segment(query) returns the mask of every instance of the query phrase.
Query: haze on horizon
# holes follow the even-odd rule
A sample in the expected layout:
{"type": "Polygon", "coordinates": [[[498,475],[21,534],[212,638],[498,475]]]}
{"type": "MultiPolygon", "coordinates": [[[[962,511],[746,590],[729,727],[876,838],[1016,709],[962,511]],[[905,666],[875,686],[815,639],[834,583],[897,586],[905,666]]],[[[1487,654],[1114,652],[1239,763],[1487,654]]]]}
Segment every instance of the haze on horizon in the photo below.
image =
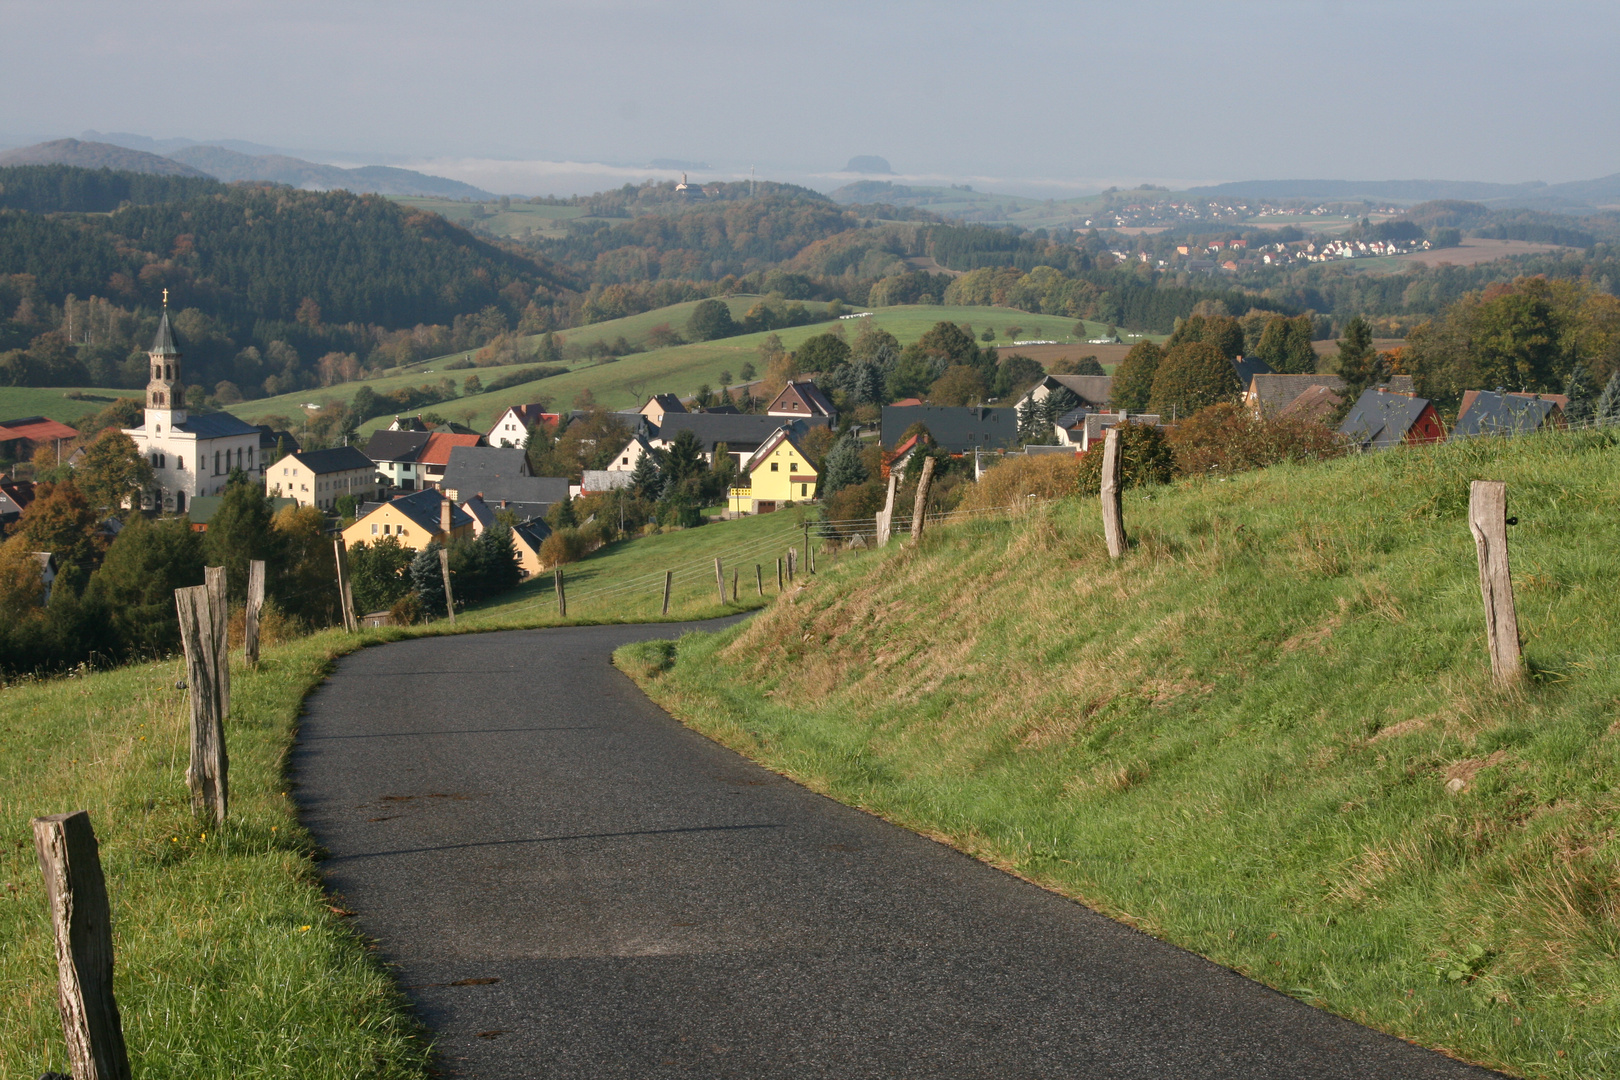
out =
{"type": "Polygon", "coordinates": [[[719,0],[697,6],[625,0],[525,3],[497,0],[454,8],[412,0],[348,2],[163,0],[140,6],[102,0],[0,1],[0,143],[11,145],[100,131],[199,139],[244,139],[331,161],[411,164],[515,193],[600,189],[646,173],[652,158],[707,162],[713,175],[747,174],[831,187],[850,156],[883,155],[900,175],[938,183],[977,179],[1060,196],[1108,184],[1213,182],[1257,178],[1446,178],[1504,182],[1584,180],[1620,171],[1620,69],[1611,56],[1620,34],[1620,6],[1585,0],[1507,2],[1287,0],[1148,0],[1136,3],[801,3],[719,0]],[[624,170],[495,164],[499,162],[617,162],[624,170]]]}

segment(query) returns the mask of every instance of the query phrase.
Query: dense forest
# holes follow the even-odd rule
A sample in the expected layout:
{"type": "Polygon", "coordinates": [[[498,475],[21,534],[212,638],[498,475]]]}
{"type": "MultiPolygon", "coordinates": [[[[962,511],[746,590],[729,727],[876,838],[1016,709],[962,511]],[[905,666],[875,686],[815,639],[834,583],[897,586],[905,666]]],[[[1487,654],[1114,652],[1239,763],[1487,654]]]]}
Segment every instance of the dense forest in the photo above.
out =
{"type": "Polygon", "coordinates": [[[26,165],[0,168],[0,208],[40,212],[110,212],[124,205],[143,205],[187,199],[224,190],[223,185],[210,178],[115,171],[111,169],[89,169],[58,165],[26,165]]]}

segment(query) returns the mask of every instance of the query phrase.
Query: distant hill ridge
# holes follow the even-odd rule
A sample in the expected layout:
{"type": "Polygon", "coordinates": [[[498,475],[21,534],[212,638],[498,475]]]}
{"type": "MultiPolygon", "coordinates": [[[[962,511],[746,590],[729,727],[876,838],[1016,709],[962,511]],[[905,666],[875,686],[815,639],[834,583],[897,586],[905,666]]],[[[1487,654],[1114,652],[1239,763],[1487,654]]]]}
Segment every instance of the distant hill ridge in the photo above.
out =
{"type": "Polygon", "coordinates": [[[492,200],[495,196],[475,186],[406,169],[383,166],[347,168],[311,162],[280,154],[256,155],[211,145],[182,146],[166,156],[109,142],[85,141],[71,138],[0,152],[0,165],[64,165],[95,169],[106,168],[127,172],[209,178],[225,181],[269,181],[308,190],[349,190],[358,193],[429,196],[460,199],[492,200]]]}
{"type": "Polygon", "coordinates": [[[1468,200],[1501,207],[1507,206],[1540,209],[1592,209],[1620,204],[1620,173],[1592,180],[1550,184],[1539,181],[1511,184],[1470,181],[1427,180],[1399,180],[1365,181],[1321,179],[1239,181],[1188,189],[1192,195],[1285,199],[1289,198],[1328,199],[1373,199],[1403,202],[1424,202],[1438,200],[1468,200]]]}

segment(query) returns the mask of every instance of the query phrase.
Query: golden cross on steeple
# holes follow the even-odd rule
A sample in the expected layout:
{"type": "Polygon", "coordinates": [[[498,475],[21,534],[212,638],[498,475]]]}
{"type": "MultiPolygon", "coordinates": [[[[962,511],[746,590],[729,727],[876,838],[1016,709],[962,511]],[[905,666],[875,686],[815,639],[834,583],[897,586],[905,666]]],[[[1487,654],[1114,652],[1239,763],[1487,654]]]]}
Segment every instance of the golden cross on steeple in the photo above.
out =
{"type": "Polygon", "coordinates": [[[169,290],[165,287],[162,292],[163,304],[165,311],[167,307],[169,290]]]}

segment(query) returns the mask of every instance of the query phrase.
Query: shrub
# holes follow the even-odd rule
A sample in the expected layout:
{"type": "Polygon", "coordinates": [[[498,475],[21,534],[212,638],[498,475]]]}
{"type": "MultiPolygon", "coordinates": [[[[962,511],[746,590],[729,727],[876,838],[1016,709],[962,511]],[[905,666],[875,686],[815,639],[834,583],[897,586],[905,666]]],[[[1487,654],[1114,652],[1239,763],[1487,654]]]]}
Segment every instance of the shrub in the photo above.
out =
{"type": "Polygon", "coordinates": [[[1011,455],[993,467],[975,484],[969,486],[959,508],[966,510],[976,510],[1024,504],[1027,496],[1033,494],[1042,499],[1070,496],[1079,492],[1080,474],[1076,454],[1011,455]]]}
{"type": "MultiPolygon", "coordinates": [[[[1169,443],[1163,431],[1149,424],[1128,423],[1121,428],[1122,488],[1127,489],[1135,487],[1167,483],[1173,478],[1175,462],[1169,443]]],[[[1092,495],[1100,493],[1104,443],[1099,439],[1081,458],[1079,464],[1080,493],[1092,495]]]]}
{"type": "Polygon", "coordinates": [[[586,554],[587,540],[577,529],[566,528],[556,530],[542,543],[539,554],[542,564],[548,567],[556,566],[577,561],[586,554]]]}
{"type": "Polygon", "coordinates": [[[1213,473],[1234,473],[1264,467],[1284,461],[1300,461],[1335,456],[1343,452],[1343,441],[1322,423],[1298,417],[1257,417],[1251,410],[1232,403],[1222,403],[1205,408],[1179,425],[1169,437],[1178,472],[1186,476],[1213,473]]]}
{"type": "Polygon", "coordinates": [[[391,617],[396,625],[413,625],[422,618],[423,610],[421,600],[418,594],[413,591],[400,598],[389,609],[391,617]]]}

